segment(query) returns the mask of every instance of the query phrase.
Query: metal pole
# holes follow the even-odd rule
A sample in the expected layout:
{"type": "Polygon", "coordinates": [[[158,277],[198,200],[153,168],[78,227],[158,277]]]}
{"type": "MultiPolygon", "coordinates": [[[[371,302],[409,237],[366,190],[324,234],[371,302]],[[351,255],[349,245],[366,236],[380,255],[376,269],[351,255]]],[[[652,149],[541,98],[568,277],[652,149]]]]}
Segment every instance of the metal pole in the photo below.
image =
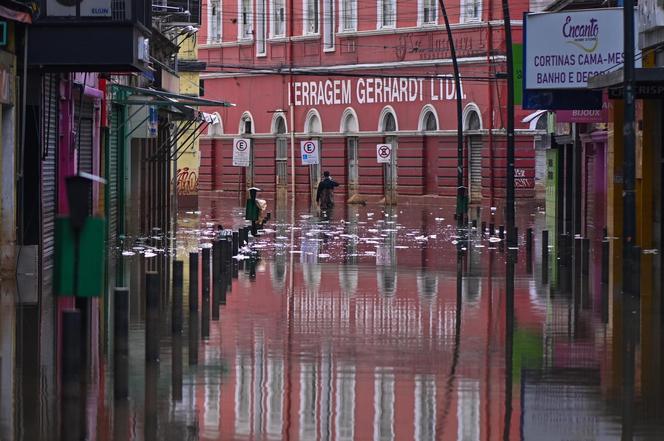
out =
{"type": "Polygon", "coordinates": [[[460,229],[463,225],[463,221],[466,213],[461,213],[460,211],[463,197],[465,196],[463,186],[463,127],[462,114],[463,116],[461,85],[460,75],[456,51],[449,20],[444,2],[443,0],[439,0],[439,2],[444,20],[448,40],[450,48],[450,53],[452,60],[453,71],[455,86],[457,121],[457,205],[456,209],[457,217],[457,225],[460,229]]]}
{"type": "Polygon", "coordinates": [[[506,187],[506,208],[507,240],[508,246],[516,246],[516,237],[514,229],[515,223],[515,200],[514,177],[515,147],[514,142],[514,125],[515,121],[514,108],[514,82],[511,25],[508,0],[502,0],[503,13],[504,17],[504,24],[506,59],[507,87],[507,154],[506,187]]]}
{"type": "Polygon", "coordinates": [[[636,204],[635,199],[635,105],[634,32],[634,0],[624,0],[623,12],[624,28],[624,120],[623,128],[624,146],[623,177],[623,292],[636,295],[638,293],[636,288],[638,277],[634,272],[636,261],[638,255],[633,250],[637,233],[635,215],[636,204]]]}

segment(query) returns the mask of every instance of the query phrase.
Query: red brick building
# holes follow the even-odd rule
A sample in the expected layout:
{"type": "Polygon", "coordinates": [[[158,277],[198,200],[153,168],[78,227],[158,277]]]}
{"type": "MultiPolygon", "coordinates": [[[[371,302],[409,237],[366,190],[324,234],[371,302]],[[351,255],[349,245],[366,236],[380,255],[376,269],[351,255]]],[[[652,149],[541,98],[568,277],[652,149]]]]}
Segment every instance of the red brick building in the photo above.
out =
{"type": "MultiPolygon", "coordinates": [[[[294,168],[296,193],[308,196],[326,169],[341,183],[340,193],[395,202],[400,198],[426,195],[455,196],[457,183],[456,108],[449,45],[437,0],[398,1],[394,0],[208,0],[204,7],[199,56],[209,66],[202,77],[205,97],[223,97],[237,106],[217,110],[222,121],[201,140],[200,196],[235,196],[253,184],[262,188],[267,196],[291,192],[291,173],[294,168]],[[233,167],[233,138],[247,137],[252,143],[250,167],[233,167]],[[320,165],[302,165],[299,142],[312,139],[319,140],[320,165]],[[377,144],[391,144],[392,163],[377,163],[377,144]]],[[[464,141],[464,179],[474,204],[499,204],[505,188],[506,81],[495,76],[506,69],[501,3],[497,1],[463,0],[447,2],[462,78],[464,141]]],[[[521,122],[529,114],[517,108],[516,158],[517,194],[518,198],[534,198],[535,178],[535,145],[537,120],[521,122]]],[[[511,1],[514,42],[521,42],[522,25],[520,18],[530,5],[525,1],[511,1]]]]}

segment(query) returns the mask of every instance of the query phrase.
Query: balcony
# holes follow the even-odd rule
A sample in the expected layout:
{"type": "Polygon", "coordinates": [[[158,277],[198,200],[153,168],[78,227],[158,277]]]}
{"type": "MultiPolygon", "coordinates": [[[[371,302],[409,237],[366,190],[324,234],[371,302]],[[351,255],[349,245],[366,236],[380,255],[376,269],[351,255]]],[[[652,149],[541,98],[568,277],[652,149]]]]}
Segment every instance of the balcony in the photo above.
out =
{"type": "Polygon", "coordinates": [[[30,67],[51,71],[129,72],[148,70],[150,51],[149,44],[152,25],[152,0],[40,0],[40,14],[36,16],[30,31],[30,38],[28,48],[28,60],[30,67]]]}

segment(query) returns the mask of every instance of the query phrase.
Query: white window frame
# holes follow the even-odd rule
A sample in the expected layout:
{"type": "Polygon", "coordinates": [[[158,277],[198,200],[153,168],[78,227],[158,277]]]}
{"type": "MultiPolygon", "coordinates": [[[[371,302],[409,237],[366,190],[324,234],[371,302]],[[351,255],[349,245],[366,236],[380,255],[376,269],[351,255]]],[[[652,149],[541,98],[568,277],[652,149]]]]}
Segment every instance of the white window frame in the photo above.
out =
{"type": "Polygon", "coordinates": [[[269,0],[256,0],[256,57],[262,57],[266,56],[267,50],[268,28],[268,14],[269,0]],[[262,52],[260,46],[262,43],[262,52]]]}
{"type": "Polygon", "coordinates": [[[247,24],[244,23],[243,18],[243,6],[244,0],[238,0],[238,40],[253,40],[254,36],[254,28],[253,5],[253,1],[249,0],[249,7],[247,24]]]}
{"type": "Polygon", "coordinates": [[[345,0],[339,0],[339,33],[348,32],[353,32],[357,31],[357,26],[358,22],[357,17],[357,0],[348,0],[352,3],[351,6],[351,20],[352,22],[349,28],[345,26],[346,22],[346,7],[345,0]]]}
{"type": "Polygon", "coordinates": [[[461,0],[460,5],[460,22],[463,23],[481,22],[483,14],[483,4],[482,0],[461,0]],[[477,16],[467,16],[467,8],[471,6],[475,3],[477,3],[478,10],[477,12],[477,16]]]}
{"type": "Polygon", "coordinates": [[[320,0],[305,0],[302,2],[303,6],[303,35],[320,35],[321,30],[320,21],[320,0]],[[309,12],[309,5],[313,2],[317,3],[316,31],[311,31],[309,28],[310,21],[309,12]]]}
{"type": "Polygon", "coordinates": [[[438,24],[439,17],[438,4],[438,0],[418,0],[418,26],[429,26],[438,24]],[[425,21],[425,13],[424,15],[425,5],[426,7],[429,2],[429,6],[434,8],[433,10],[435,14],[434,20],[425,21]]]}
{"type": "Polygon", "coordinates": [[[377,0],[377,29],[393,29],[397,27],[397,0],[377,0]],[[391,2],[394,17],[393,18],[393,23],[389,24],[384,24],[383,7],[384,2],[391,2]]]}
{"type": "Polygon", "coordinates": [[[270,0],[270,38],[282,38],[286,36],[286,0],[270,0]],[[281,2],[282,6],[283,15],[282,19],[282,33],[276,33],[277,23],[279,23],[278,7],[277,2],[281,2]]]}
{"type": "Polygon", "coordinates": [[[325,52],[330,52],[335,50],[335,39],[336,35],[335,30],[335,0],[322,0],[323,4],[323,46],[325,52]]]}
{"type": "Polygon", "coordinates": [[[222,0],[210,0],[207,7],[208,13],[208,21],[207,19],[208,28],[207,43],[210,44],[220,43],[222,40],[223,31],[222,33],[222,26],[223,20],[221,19],[222,15],[222,0]],[[215,36],[212,30],[212,23],[216,16],[217,19],[217,33],[215,36]],[[213,3],[216,3],[217,7],[217,13],[215,17],[212,13],[213,9],[213,3]]]}

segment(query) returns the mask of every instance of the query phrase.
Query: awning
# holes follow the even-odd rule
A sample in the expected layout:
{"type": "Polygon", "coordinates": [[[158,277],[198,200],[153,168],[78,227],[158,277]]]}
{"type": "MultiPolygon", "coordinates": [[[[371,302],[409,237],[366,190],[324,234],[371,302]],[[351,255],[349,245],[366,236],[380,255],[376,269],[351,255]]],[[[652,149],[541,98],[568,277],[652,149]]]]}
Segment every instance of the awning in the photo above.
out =
{"type": "Polygon", "coordinates": [[[137,96],[143,96],[153,98],[159,98],[143,102],[139,100],[133,99],[130,101],[115,101],[121,104],[147,104],[157,106],[190,106],[213,107],[234,107],[234,104],[224,101],[211,100],[187,95],[172,93],[154,89],[136,87],[117,84],[113,84],[112,87],[128,92],[135,98],[137,96]]]}
{"type": "MultiPolygon", "coordinates": [[[[664,98],[664,68],[660,67],[652,68],[635,68],[635,92],[637,98],[655,98],[659,99],[664,98]]],[[[588,82],[588,87],[592,89],[609,89],[609,98],[621,98],[624,87],[624,69],[619,69],[612,72],[591,77],[588,82]]]]}
{"type": "Polygon", "coordinates": [[[538,110],[528,115],[524,118],[522,120],[523,123],[528,123],[529,125],[529,129],[532,130],[536,130],[537,126],[537,124],[540,118],[547,113],[547,110],[538,110]]]}

